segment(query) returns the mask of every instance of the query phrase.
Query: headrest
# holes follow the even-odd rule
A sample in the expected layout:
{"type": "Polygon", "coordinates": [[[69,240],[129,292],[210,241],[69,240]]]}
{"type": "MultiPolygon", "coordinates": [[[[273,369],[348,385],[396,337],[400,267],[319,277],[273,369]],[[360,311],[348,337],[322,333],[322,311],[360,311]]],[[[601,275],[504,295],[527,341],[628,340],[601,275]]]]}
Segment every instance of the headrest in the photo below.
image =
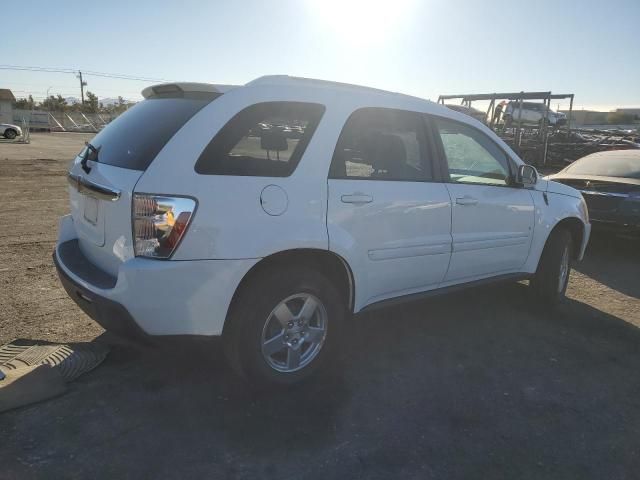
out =
{"type": "Polygon", "coordinates": [[[288,142],[286,137],[284,133],[280,130],[271,128],[273,129],[268,131],[262,132],[260,145],[262,150],[281,151],[288,151],[288,142]]]}
{"type": "Polygon", "coordinates": [[[364,152],[368,161],[374,170],[378,171],[382,170],[390,173],[394,170],[402,169],[406,161],[406,151],[404,143],[401,137],[391,134],[387,134],[379,132],[375,132],[368,136],[365,142],[364,148],[364,152]]]}

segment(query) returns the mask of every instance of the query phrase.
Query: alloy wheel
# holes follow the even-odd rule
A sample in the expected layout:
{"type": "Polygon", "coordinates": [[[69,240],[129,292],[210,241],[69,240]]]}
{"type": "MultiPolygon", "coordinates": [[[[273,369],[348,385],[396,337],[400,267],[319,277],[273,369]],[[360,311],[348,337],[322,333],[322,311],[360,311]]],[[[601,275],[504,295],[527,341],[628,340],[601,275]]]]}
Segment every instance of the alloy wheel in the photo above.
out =
{"type": "Polygon", "coordinates": [[[262,334],[262,354],[264,359],[270,367],[279,372],[288,373],[297,371],[308,365],[318,356],[325,342],[327,333],[328,317],[326,309],[320,300],[315,296],[309,293],[299,293],[290,296],[281,301],[272,311],[265,322],[262,334]]]}

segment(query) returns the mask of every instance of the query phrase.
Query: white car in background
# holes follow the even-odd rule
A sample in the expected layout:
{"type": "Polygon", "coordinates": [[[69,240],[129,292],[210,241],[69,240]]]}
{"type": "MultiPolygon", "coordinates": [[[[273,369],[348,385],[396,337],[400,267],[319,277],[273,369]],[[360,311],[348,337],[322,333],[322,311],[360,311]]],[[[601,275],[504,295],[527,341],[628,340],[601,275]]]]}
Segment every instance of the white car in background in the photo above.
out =
{"type": "Polygon", "coordinates": [[[517,124],[520,118],[521,123],[525,125],[541,125],[546,113],[548,125],[553,126],[560,126],[566,124],[566,115],[561,112],[555,112],[550,109],[546,111],[546,107],[543,103],[535,102],[522,102],[522,106],[521,110],[518,101],[510,101],[507,105],[503,114],[503,119],[506,125],[508,126],[517,124]]]}
{"type": "Polygon", "coordinates": [[[14,139],[18,137],[22,136],[22,131],[20,127],[16,125],[12,124],[8,124],[0,123],[0,135],[8,139],[14,139]]]}
{"type": "Polygon", "coordinates": [[[198,84],[163,84],[143,90],[144,99],[103,129],[76,158],[69,172],[71,214],[62,218],[54,258],[60,278],[71,298],[106,329],[160,336],[173,335],[222,336],[227,359],[236,371],[258,383],[290,384],[305,378],[333,358],[340,343],[349,341],[344,326],[352,314],[406,300],[496,281],[529,279],[536,304],[553,305],[564,297],[572,261],[581,260],[591,232],[586,206],[578,190],[542,178],[487,127],[466,115],[426,100],[357,86],[282,76],[269,76],[239,87],[198,84]],[[300,136],[285,135],[294,125],[300,136]],[[263,124],[283,127],[263,129],[263,124]]]}

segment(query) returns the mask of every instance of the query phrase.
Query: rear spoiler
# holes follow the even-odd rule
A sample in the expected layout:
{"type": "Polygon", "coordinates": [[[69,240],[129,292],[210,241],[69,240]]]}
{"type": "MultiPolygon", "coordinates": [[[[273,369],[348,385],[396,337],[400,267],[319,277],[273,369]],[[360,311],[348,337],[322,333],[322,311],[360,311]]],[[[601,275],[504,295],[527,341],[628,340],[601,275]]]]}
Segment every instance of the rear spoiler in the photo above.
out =
{"type": "Polygon", "coordinates": [[[238,86],[231,85],[198,83],[184,82],[179,82],[177,83],[170,83],[160,84],[148,87],[142,90],[141,94],[146,99],[157,97],[166,97],[183,96],[186,94],[207,94],[220,95],[238,86]]]}

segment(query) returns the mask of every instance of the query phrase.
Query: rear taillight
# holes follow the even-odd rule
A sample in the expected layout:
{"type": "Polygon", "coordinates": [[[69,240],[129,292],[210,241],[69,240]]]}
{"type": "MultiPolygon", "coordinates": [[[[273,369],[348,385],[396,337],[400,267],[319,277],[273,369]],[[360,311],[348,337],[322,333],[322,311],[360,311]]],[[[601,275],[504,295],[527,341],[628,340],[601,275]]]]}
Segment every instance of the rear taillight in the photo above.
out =
{"type": "Polygon", "coordinates": [[[143,194],[133,194],[132,216],[134,240],[135,256],[166,259],[172,255],[187,229],[196,207],[196,201],[190,198],[143,194]]]}

